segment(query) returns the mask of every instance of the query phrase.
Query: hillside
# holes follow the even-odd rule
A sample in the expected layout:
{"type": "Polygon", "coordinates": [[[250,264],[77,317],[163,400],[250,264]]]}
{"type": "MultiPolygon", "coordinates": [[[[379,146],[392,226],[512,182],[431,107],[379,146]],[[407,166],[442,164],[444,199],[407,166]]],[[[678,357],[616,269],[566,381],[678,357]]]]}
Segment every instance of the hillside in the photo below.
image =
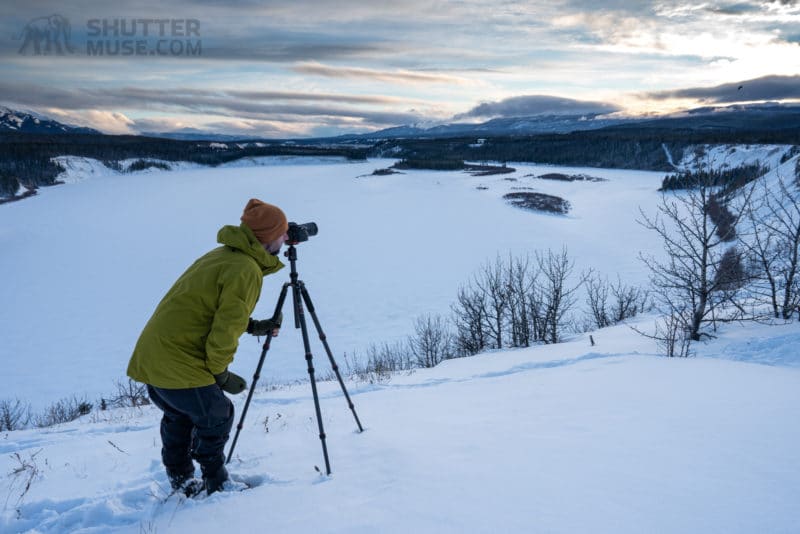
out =
{"type": "Polygon", "coordinates": [[[699,357],[683,361],[652,356],[650,343],[624,325],[593,333],[598,345],[590,349],[586,336],[565,344],[496,353],[455,361],[376,384],[347,383],[366,432],[359,434],[336,383],[320,385],[333,477],[323,477],[314,470],[323,464],[308,385],[258,391],[230,468],[235,478],[256,486],[252,489],[192,500],[171,496],[158,459],[158,411],[151,407],[103,412],[51,429],[7,433],[0,445],[4,453],[0,459],[6,503],[0,519],[2,532],[138,533],[245,531],[255,526],[269,532],[483,532],[710,533],[793,532],[800,518],[796,503],[800,497],[797,408],[800,397],[800,330],[795,323],[777,331],[754,328],[736,331],[703,348],[705,354],[769,362],[773,365],[699,357]]]}
{"type": "MultiPolygon", "coordinates": [[[[91,158],[60,158],[66,184],[46,189],[30,199],[0,206],[0,273],[6,281],[0,314],[6,369],[3,398],[21,400],[39,414],[61,399],[81,399],[91,405],[86,415],[66,424],[1,432],[0,489],[4,495],[0,532],[140,533],[245,531],[254,527],[275,532],[648,532],[791,533],[798,523],[800,459],[796,408],[800,399],[800,323],[720,325],[714,339],[693,345],[693,358],[663,358],[656,343],[624,325],[582,333],[565,332],[563,343],[493,351],[395,374],[354,372],[374,347],[406,341],[418,317],[448,315],[461,287],[493,260],[566,247],[576,266],[572,279],[587,268],[640,288],[649,278],[637,254],[664,255],[661,244],[635,219],[658,206],[663,172],[515,164],[511,173],[484,175],[459,171],[415,171],[373,176],[395,160],[255,158],[210,168],[194,165],[120,173],[91,158]],[[211,248],[219,226],[235,223],[250,196],[279,204],[295,222],[316,221],[321,232],[298,247],[298,265],[366,431],[359,434],[336,381],[319,383],[333,476],[321,476],[324,467],[300,335],[288,322],[272,345],[230,471],[253,489],[188,500],[169,495],[159,456],[159,412],[151,407],[101,409],[121,379],[136,338],[164,292],[190,263],[211,248]],[[513,192],[535,192],[568,200],[569,213],[558,215],[513,207],[503,199],[513,192]]],[[[790,147],[710,147],[712,161],[781,161],[790,147]]],[[[231,369],[251,381],[262,344],[245,334],[231,369]]],[[[288,273],[267,277],[254,316],[266,318],[288,273]]],[[[315,335],[311,344],[319,376],[327,376],[329,365],[315,335]]],[[[641,314],[630,324],[652,332],[655,316],[641,314]]],[[[796,154],[772,171],[775,175],[796,165],[796,154]]],[[[573,311],[576,325],[585,320],[582,300],[573,311]]],[[[245,396],[234,397],[239,415],[245,396]]],[[[688,168],[696,162],[675,159],[688,168]]]]}

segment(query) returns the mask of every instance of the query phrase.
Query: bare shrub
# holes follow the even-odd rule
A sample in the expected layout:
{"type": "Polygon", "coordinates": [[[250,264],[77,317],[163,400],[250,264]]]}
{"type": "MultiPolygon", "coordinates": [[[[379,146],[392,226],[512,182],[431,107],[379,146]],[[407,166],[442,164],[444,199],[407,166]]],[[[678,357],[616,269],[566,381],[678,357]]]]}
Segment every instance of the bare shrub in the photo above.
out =
{"type": "Polygon", "coordinates": [[[657,346],[659,353],[667,357],[688,357],[692,355],[691,348],[691,332],[693,316],[691,310],[679,310],[674,313],[661,316],[657,321],[655,327],[655,333],[651,334],[643,331],[632,325],[631,329],[640,334],[656,341],[657,346]]]}
{"type": "Polygon", "coordinates": [[[29,454],[28,458],[24,458],[19,452],[12,453],[12,458],[18,463],[8,475],[10,481],[9,494],[6,500],[6,505],[10,498],[18,492],[15,503],[18,519],[21,515],[20,506],[35,480],[41,476],[41,470],[37,463],[36,458],[42,451],[42,448],[37,451],[29,454]]]}
{"type": "Polygon", "coordinates": [[[18,399],[12,400],[4,399],[0,401],[0,431],[10,431],[19,430],[27,427],[32,419],[32,414],[30,405],[24,403],[18,399]]]}
{"type": "Polygon", "coordinates": [[[52,404],[41,414],[37,415],[34,419],[34,426],[41,428],[48,427],[73,421],[84,415],[90,414],[93,405],[84,399],[75,396],[62,399],[52,404]]]}
{"type": "Polygon", "coordinates": [[[727,242],[733,241],[737,238],[736,231],[736,227],[737,217],[732,214],[728,206],[724,202],[720,201],[718,195],[712,194],[709,198],[708,204],[706,208],[711,221],[716,225],[716,231],[717,235],[722,241],[727,242]]]}
{"type": "Polygon", "coordinates": [[[352,364],[345,354],[345,360],[348,374],[358,380],[370,383],[381,383],[389,380],[394,373],[410,370],[415,367],[409,348],[402,342],[388,343],[370,345],[367,351],[367,357],[364,362],[355,356],[352,364]]]}
{"type": "Polygon", "coordinates": [[[616,283],[612,283],[606,278],[593,273],[586,278],[586,301],[588,312],[590,328],[602,328],[614,325],[652,308],[649,292],[645,289],[624,284],[618,275],[616,283]]]}
{"type": "Polygon", "coordinates": [[[129,379],[126,381],[116,381],[117,390],[116,395],[111,397],[106,404],[115,407],[139,407],[151,404],[147,390],[147,386],[129,379]]]}
{"type": "Polygon", "coordinates": [[[714,285],[721,291],[734,291],[740,288],[744,285],[746,279],[744,267],[742,261],[742,256],[739,252],[736,247],[731,247],[725,251],[720,259],[719,265],[715,275],[714,285]]]}
{"type": "Polygon", "coordinates": [[[686,314],[676,313],[663,317],[656,324],[656,333],[654,337],[657,341],[660,352],[668,357],[688,357],[691,355],[690,351],[691,317],[686,314]]]}

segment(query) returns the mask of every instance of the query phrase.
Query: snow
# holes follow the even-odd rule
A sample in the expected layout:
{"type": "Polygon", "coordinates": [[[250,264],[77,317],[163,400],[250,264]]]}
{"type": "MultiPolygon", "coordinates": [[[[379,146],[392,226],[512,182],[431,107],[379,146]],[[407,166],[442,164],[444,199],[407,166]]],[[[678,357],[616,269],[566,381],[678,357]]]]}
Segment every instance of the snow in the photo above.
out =
{"type": "Polygon", "coordinates": [[[52,159],[67,170],[58,175],[56,179],[66,184],[74,184],[93,177],[106,177],[119,174],[115,171],[107,167],[101,162],[91,158],[76,156],[59,156],[52,159]]]}
{"type": "MultiPolygon", "coordinates": [[[[475,177],[459,172],[413,172],[377,177],[368,176],[374,169],[389,167],[393,160],[322,162],[190,169],[182,171],[119,174],[94,160],[68,159],[66,181],[80,181],[79,186],[43,188],[35,198],[4,206],[0,213],[1,272],[14,277],[15,285],[4,288],[5,300],[14,304],[0,309],[0,323],[15,326],[3,333],[5,354],[13,354],[22,362],[15,371],[16,379],[5,386],[4,397],[22,397],[40,408],[59,398],[77,395],[94,399],[114,392],[114,381],[123,378],[125,366],[139,333],[166,290],[195,259],[216,245],[216,232],[223,224],[238,224],[243,206],[252,195],[282,207],[293,222],[317,221],[320,234],[298,248],[298,269],[318,310],[319,318],[337,357],[364,355],[370,344],[399,341],[413,332],[414,319],[428,313],[448,315],[460,287],[487,261],[499,254],[522,254],[566,245],[579,270],[592,267],[614,279],[618,272],[628,284],[644,284],[647,278],[635,254],[640,250],[658,255],[660,248],[645,229],[635,223],[639,206],[652,207],[658,201],[661,173],[577,168],[560,169],[567,174],[583,173],[610,179],[605,182],[554,182],[524,176],[552,172],[554,168],[519,164],[514,175],[475,177]],[[529,187],[568,199],[574,209],[564,218],[509,207],[501,197],[516,187],[529,187]],[[42,383],[33,399],[28,384],[39,382],[42,368],[62,379],[42,383]]],[[[302,352],[288,347],[302,347],[297,329],[285,331],[285,344],[271,355],[268,377],[276,382],[306,377],[302,352]]],[[[266,279],[256,316],[270,316],[288,270],[266,279]]],[[[259,341],[248,336],[240,341],[242,354],[260,353],[259,341]]]]}
{"type": "Polygon", "coordinates": [[[733,168],[758,163],[773,169],[779,166],[781,157],[791,149],[794,145],[700,145],[686,150],[682,159],[678,165],[681,169],[714,168],[733,168]],[[700,149],[702,156],[697,157],[697,149],[700,149]]]}
{"type": "MultiPolygon", "coordinates": [[[[2,532],[210,532],[253,529],[269,532],[682,532],[794,532],[800,518],[796,503],[800,495],[800,453],[796,446],[800,372],[794,369],[707,358],[670,360],[652,355],[652,344],[623,325],[593,333],[598,345],[590,348],[586,338],[559,345],[493,353],[449,362],[377,385],[349,382],[348,387],[366,432],[360,435],[336,383],[319,384],[333,476],[321,477],[313,466],[324,469],[308,385],[299,385],[256,394],[229,470],[255,487],[242,493],[225,493],[194,501],[168,495],[168,485],[159,461],[158,412],[155,408],[104,413],[52,429],[12,432],[0,444],[0,469],[6,474],[20,464],[10,454],[34,457],[40,473],[21,503],[15,503],[20,483],[9,491],[11,503],[0,519],[2,532]]],[[[785,336],[800,340],[800,328],[790,325],[776,328],[785,336]]],[[[723,336],[723,343],[736,343],[738,335],[723,336]]],[[[244,399],[236,398],[239,413],[244,399]]]]}
{"type": "MultiPolygon", "coordinates": [[[[562,344],[486,353],[371,383],[346,380],[365,433],[359,433],[337,382],[320,382],[319,388],[333,476],[321,476],[314,468],[324,468],[309,384],[279,385],[307,376],[299,332],[287,325],[272,345],[229,471],[255,488],[191,500],[170,496],[160,459],[159,411],[153,407],[96,411],[72,423],[0,434],[0,533],[211,532],[402,532],[791,533],[800,525],[800,426],[800,325],[726,325],[715,340],[695,346],[697,358],[668,359],[657,356],[655,344],[624,325],[593,332],[594,347],[583,333],[562,344]]],[[[40,408],[61,397],[84,394],[92,401],[113,391],[113,381],[122,378],[133,343],[163,293],[195,258],[213,247],[218,227],[235,223],[250,196],[280,205],[295,222],[317,221],[321,232],[298,247],[299,268],[340,366],[371,343],[398,340],[413,332],[413,319],[426,313],[447,314],[459,287],[488,259],[566,245],[579,270],[590,267],[634,285],[647,281],[638,253],[660,255],[660,245],[634,220],[657,205],[662,173],[512,164],[515,174],[478,177],[459,172],[408,171],[390,176],[369,176],[373,169],[389,167],[390,159],[364,162],[265,160],[269,164],[120,174],[88,159],[66,159],[71,185],[41,189],[36,197],[0,206],[0,272],[5,280],[0,318],[5,398],[22,398],[40,408]],[[522,186],[563,197],[573,205],[567,217],[533,213],[506,205],[501,196],[522,186]],[[564,182],[531,178],[549,172],[598,176],[603,182],[564,182]]],[[[251,380],[260,351],[260,341],[244,335],[232,369],[251,380]]],[[[269,316],[288,271],[266,278],[256,316],[269,316]]],[[[318,374],[330,367],[315,335],[311,337],[318,374]]],[[[643,316],[635,326],[651,331],[655,317],[643,316]]],[[[245,396],[233,397],[239,415],[245,396]]]]}

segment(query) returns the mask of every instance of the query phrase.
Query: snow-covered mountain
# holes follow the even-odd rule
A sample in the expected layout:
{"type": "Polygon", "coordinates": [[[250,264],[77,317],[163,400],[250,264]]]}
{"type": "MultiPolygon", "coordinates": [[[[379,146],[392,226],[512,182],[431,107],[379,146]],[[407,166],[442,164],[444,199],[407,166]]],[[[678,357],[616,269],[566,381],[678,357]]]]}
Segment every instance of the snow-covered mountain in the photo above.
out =
{"type": "Polygon", "coordinates": [[[566,133],[578,130],[592,130],[629,122],[631,119],[608,118],[595,115],[546,115],[500,118],[493,119],[480,123],[451,123],[427,127],[410,125],[394,127],[356,137],[368,139],[376,139],[406,137],[450,137],[464,135],[481,135],[490,136],[540,134],[545,133],[566,133]]]}
{"type": "Polygon", "coordinates": [[[658,116],[638,117],[600,114],[552,115],[543,114],[528,116],[495,118],[481,123],[455,122],[433,126],[403,125],[356,136],[341,136],[344,138],[380,139],[406,137],[430,137],[534,135],[552,133],[565,133],[611,127],[638,128],[650,130],[701,131],[743,131],[754,129],[771,131],[795,128],[800,120],[800,107],[780,104],[755,104],[728,106],[706,107],[658,116]]]}
{"type": "Polygon", "coordinates": [[[99,134],[100,132],[91,128],[67,125],[62,123],[33,113],[13,110],[5,107],[0,106],[0,133],[5,132],[32,133],[42,134],[65,133],[80,133],[99,134]]]}

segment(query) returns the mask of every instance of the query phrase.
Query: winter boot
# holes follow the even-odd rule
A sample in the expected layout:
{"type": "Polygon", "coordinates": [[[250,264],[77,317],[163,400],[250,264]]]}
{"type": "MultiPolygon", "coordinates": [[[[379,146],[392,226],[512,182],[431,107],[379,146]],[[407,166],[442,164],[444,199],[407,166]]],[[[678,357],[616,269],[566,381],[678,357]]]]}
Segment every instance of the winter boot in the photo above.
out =
{"type": "Polygon", "coordinates": [[[223,489],[223,485],[229,478],[228,472],[223,464],[215,473],[211,475],[204,474],[204,481],[207,494],[209,495],[223,489]]]}
{"type": "Polygon", "coordinates": [[[182,490],[187,482],[193,479],[194,475],[194,467],[192,466],[191,468],[187,467],[186,469],[181,471],[167,470],[167,476],[171,486],[174,491],[182,490]]]}

